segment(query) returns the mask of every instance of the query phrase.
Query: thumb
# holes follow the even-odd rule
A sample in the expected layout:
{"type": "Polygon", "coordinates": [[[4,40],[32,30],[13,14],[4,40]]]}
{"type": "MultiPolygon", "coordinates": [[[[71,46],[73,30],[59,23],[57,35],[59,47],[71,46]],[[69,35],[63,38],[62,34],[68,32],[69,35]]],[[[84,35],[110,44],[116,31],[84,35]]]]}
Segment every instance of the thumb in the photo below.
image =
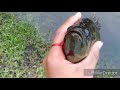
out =
{"type": "Polygon", "coordinates": [[[90,63],[94,63],[96,65],[97,62],[99,58],[100,49],[102,48],[103,44],[103,42],[99,41],[95,42],[95,43],[92,47],[90,52],[87,58],[86,59],[87,62],[90,63]]]}
{"type": "MultiPolygon", "coordinates": [[[[72,26],[72,24],[73,26],[75,22],[76,23],[81,17],[81,13],[79,12],[77,13],[69,18],[69,19],[66,20],[63,25],[62,24],[60,28],[58,28],[58,29],[55,36],[52,44],[62,44],[63,41],[65,37],[65,35],[67,31],[68,27],[72,26]]],[[[60,56],[65,58],[64,53],[63,55],[63,51],[61,47],[51,47],[50,52],[52,55],[53,53],[55,57],[57,55],[59,58],[60,56]]]]}

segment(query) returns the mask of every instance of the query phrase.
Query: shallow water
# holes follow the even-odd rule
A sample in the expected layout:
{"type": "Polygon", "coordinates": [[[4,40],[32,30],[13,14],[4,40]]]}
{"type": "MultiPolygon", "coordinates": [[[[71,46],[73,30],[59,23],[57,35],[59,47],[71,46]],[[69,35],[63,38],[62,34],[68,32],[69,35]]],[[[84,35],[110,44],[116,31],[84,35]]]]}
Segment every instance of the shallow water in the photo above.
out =
{"type": "MultiPolygon", "coordinates": [[[[100,59],[98,63],[98,65],[99,67],[96,68],[102,68],[106,69],[107,68],[111,69],[114,68],[120,69],[120,38],[120,12],[96,12],[96,16],[100,18],[99,19],[101,24],[101,36],[102,40],[104,43],[103,47],[101,51],[100,59]]],[[[40,34],[41,32],[44,33],[45,33],[49,31],[53,31],[52,32],[51,40],[55,33],[55,32],[60,25],[70,16],[74,14],[76,12],[17,12],[18,18],[20,18],[24,20],[32,21],[33,23],[36,27],[40,34]]],[[[82,12],[82,16],[85,17],[91,17],[93,14],[93,12],[82,12]]]]}

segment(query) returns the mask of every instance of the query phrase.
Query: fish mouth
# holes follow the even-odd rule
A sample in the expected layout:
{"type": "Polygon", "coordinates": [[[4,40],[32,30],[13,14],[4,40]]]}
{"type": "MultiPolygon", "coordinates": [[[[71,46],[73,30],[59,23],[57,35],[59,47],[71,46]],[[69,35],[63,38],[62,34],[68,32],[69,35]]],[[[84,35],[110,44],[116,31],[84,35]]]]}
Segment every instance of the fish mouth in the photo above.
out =
{"type": "Polygon", "coordinates": [[[84,32],[80,29],[82,28],[76,27],[73,29],[74,28],[69,29],[69,31],[67,33],[65,39],[66,37],[65,42],[64,50],[66,51],[64,51],[66,58],[67,59],[72,62],[77,62],[81,60],[79,59],[83,59],[83,56],[80,56],[80,51],[81,53],[83,46],[84,48],[84,43],[83,43],[85,40],[84,41],[85,37],[84,32]]]}
{"type": "Polygon", "coordinates": [[[94,42],[94,38],[95,40],[98,39],[99,39],[99,35],[98,31],[99,31],[96,27],[96,26],[93,21],[89,20],[91,19],[85,18],[87,19],[83,19],[82,21],[75,25],[69,27],[67,30],[64,41],[63,47],[63,51],[66,58],[68,60],[73,63],[76,63],[82,61],[88,54],[93,42],[94,42]]]}
{"type": "Polygon", "coordinates": [[[72,26],[68,28],[67,34],[71,33],[75,33],[78,34],[81,38],[85,36],[84,35],[82,28],[79,26],[72,26]]]}

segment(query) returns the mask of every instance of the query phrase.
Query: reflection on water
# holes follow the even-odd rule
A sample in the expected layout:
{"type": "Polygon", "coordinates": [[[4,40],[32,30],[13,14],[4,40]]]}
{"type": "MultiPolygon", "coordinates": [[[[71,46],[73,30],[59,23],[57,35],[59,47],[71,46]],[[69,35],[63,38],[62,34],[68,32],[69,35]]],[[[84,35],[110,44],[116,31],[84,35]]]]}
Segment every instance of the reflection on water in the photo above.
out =
{"type": "MultiPolygon", "coordinates": [[[[101,25],[101,36],[102,40],[104,43],[104,45],[101,51],[100,59],[98,63],[99,68],[116,68],[120,69],[120,46],[120,28],[120,12],[96,12],[96,16],[99,18],[101,25]]],[[[49,30],[53,32],[51,39],[54,35],[54,33],[59,26],[70,16],[74,14],[76,12],[25,12],[23,13],[19,12],[17,13],[20,19],[21,18],[27,20],[34,22],[33,23],[40,32],[45,33],[49,31],[49,30]]],[[[94,12],[82,12],[82,17],[90,17],[95,14],[92,13],[94,12]]]]}

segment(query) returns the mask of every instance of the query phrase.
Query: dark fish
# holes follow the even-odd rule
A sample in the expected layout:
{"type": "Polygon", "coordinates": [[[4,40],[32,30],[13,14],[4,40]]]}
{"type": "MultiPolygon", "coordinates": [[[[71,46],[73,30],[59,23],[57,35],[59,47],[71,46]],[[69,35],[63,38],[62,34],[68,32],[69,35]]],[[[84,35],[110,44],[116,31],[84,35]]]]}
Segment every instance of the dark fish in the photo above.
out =
{"type": "Polygon", "coordinates": [[[100,23],[97,21],[95,20],[94,22],[94,19],[84,18],[86,19],[83,19],[76,24],[68,28],[64,41],[63,48],[64,53],[66,57],[66,59],[73,63],[77,63],[81,61],[88,55],[90,50],[92,46],[95,42],[100,40],[100,32],[99,34],[100,27],[100,23]]]}

